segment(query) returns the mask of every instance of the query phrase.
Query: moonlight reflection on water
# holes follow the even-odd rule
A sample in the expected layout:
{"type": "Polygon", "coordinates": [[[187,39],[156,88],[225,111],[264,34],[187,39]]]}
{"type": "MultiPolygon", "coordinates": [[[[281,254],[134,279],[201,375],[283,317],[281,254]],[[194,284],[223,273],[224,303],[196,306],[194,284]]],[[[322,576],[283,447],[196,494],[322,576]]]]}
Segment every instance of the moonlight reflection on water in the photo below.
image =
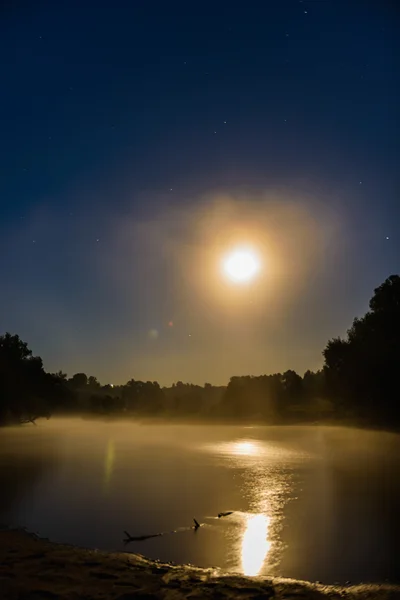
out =
{"type": "Polygon", "coordinates": [[[243,441],[237,442],[232,444],[232,455],[253,456],[259,454],[259,449],[255,443],[250,441],[243,441]]]}
{"type": "Polygon", "coordinates": [[[242,571],[244,575],[251,576],[257,576],[260,572],[272,544],[268,540],[268,531],[270,519],[261,513],[256,515],[248,515],[246,521],[246,528],[243,535],[241,553],[242,571]]]}
{"type": "Polygon", "coordinates": [[[162,561],[221,568],[226,572],[291,578],[325,582],[398,581],[399,557],[392,550],[400,536],[398,512],[400,485],[396,476],[400,468],[400,435],[335,427],[261,427],[158,425],[141,425],[129,422],[93,422],[74,419],[55,419],[38,426],[4,429],[0,437],[0,522],[15,526],[23,526],[55,541],[87,547],[136,553],[162,561]],[[124,545],[124,529],[139,540],[124,545]],[[194,516],[203,526],[195,533],[192,527],[194,516]]]}
{"type": "Polygon", "coordinates": [[[280,447],[279,444],[269,443],[264,440],[245,438],[239,438],[207,448],[209,452],[221,457],[223,463],[240,475],[239,483],[249,511],[244,513],[240,508],[227,518],[239,539],[239,544],[234,544],[237,548],[237,562],[235,568],[245,575],[250,576],[273,573],[274,566],[279,560],[279,556],[282,548],[279,539],[283,510],[288,500],[287,487],[290,486],[291,474],[286,467],[286,461],[294,460],[290,449],[280,447]]]}

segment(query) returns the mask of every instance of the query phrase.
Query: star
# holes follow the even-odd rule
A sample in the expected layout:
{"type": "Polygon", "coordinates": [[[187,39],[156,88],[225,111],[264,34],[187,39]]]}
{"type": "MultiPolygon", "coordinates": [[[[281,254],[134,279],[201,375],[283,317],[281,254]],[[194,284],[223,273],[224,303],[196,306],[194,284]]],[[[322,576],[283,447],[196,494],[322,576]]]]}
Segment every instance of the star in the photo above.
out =
{"type": "Polygon", "coordinates": [[[305,9],[304,14],[308,14],[308,11],[306,10],[305,9]]]}
{"type": "Polygon", "coordinates": [[[362,183],[362,181],[359,181],[360,186],[362,183]]]}
{"type": "Polygon", "coordinates": [[[389,236],[386,236],[386,240],[389,240],[389,236]]]}
{"type": "Polygon", "coordinates": [[[225,124],[228,122],[226,121],[222,122],[225,124]]]}

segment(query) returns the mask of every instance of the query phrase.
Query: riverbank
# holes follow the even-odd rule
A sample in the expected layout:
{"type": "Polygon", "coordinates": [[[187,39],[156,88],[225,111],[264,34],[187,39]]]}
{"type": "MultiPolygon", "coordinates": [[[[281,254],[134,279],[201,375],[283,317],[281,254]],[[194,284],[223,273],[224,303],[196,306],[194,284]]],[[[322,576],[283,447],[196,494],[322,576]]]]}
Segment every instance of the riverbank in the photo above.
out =
{"type": "Polygon", "coordinates": [[[53,543],[21,530],[1,530],[0,535],[0,587],[2,600],[181,600],[226,599],[257,600],[298,598],[316,600],[329,599],[400,600],[400,586],[386,585],[362,585],[346,587],[326,586],[284,579],[249,578],[226,575],[217,570],[198,569],[190,566],[167,565],[148,560],[141,556],[125,553],[107,553],[53,543]]]}

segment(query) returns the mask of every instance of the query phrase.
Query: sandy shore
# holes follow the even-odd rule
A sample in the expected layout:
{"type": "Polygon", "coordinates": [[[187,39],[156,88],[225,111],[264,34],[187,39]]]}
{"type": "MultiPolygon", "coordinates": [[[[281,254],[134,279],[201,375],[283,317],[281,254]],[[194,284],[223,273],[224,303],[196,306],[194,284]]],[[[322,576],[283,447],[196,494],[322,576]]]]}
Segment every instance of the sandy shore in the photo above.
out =
{"type": "Polygon", "coordinates": [[[382,585],[363,585],[341,588],[283,579],[248,578],[225,575],[217,570],[207,570],[184,566],[167,565],[148,560],[140,556],[126,553],[108,553],[56,544],[19,530],[2,530],[0,534],[0,600],[104,600],[152,600],[161,599],[172,600],[189,599],[193,600],[214,599],[222,600],[234,598],[258,600],[272,598],[278,599],[307,598],[314,599],[327,598],[400,599],[400,586],[382,585]]]}

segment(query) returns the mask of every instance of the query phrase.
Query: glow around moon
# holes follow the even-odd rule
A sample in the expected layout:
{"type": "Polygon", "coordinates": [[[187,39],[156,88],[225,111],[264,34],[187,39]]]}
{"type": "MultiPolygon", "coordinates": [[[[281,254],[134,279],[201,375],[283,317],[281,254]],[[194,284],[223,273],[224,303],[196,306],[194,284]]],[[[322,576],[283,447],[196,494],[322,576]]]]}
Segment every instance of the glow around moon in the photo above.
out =
{"type": "Polygon", "coordinates": [[[257,254],[254,250],[246,248],[236,248],[225,255],[222,261],[222,271],[225,277],[231,281],[238,284],[243,284],[252,281],[258,274],[261,268],[261,263],[257,254]]]}

